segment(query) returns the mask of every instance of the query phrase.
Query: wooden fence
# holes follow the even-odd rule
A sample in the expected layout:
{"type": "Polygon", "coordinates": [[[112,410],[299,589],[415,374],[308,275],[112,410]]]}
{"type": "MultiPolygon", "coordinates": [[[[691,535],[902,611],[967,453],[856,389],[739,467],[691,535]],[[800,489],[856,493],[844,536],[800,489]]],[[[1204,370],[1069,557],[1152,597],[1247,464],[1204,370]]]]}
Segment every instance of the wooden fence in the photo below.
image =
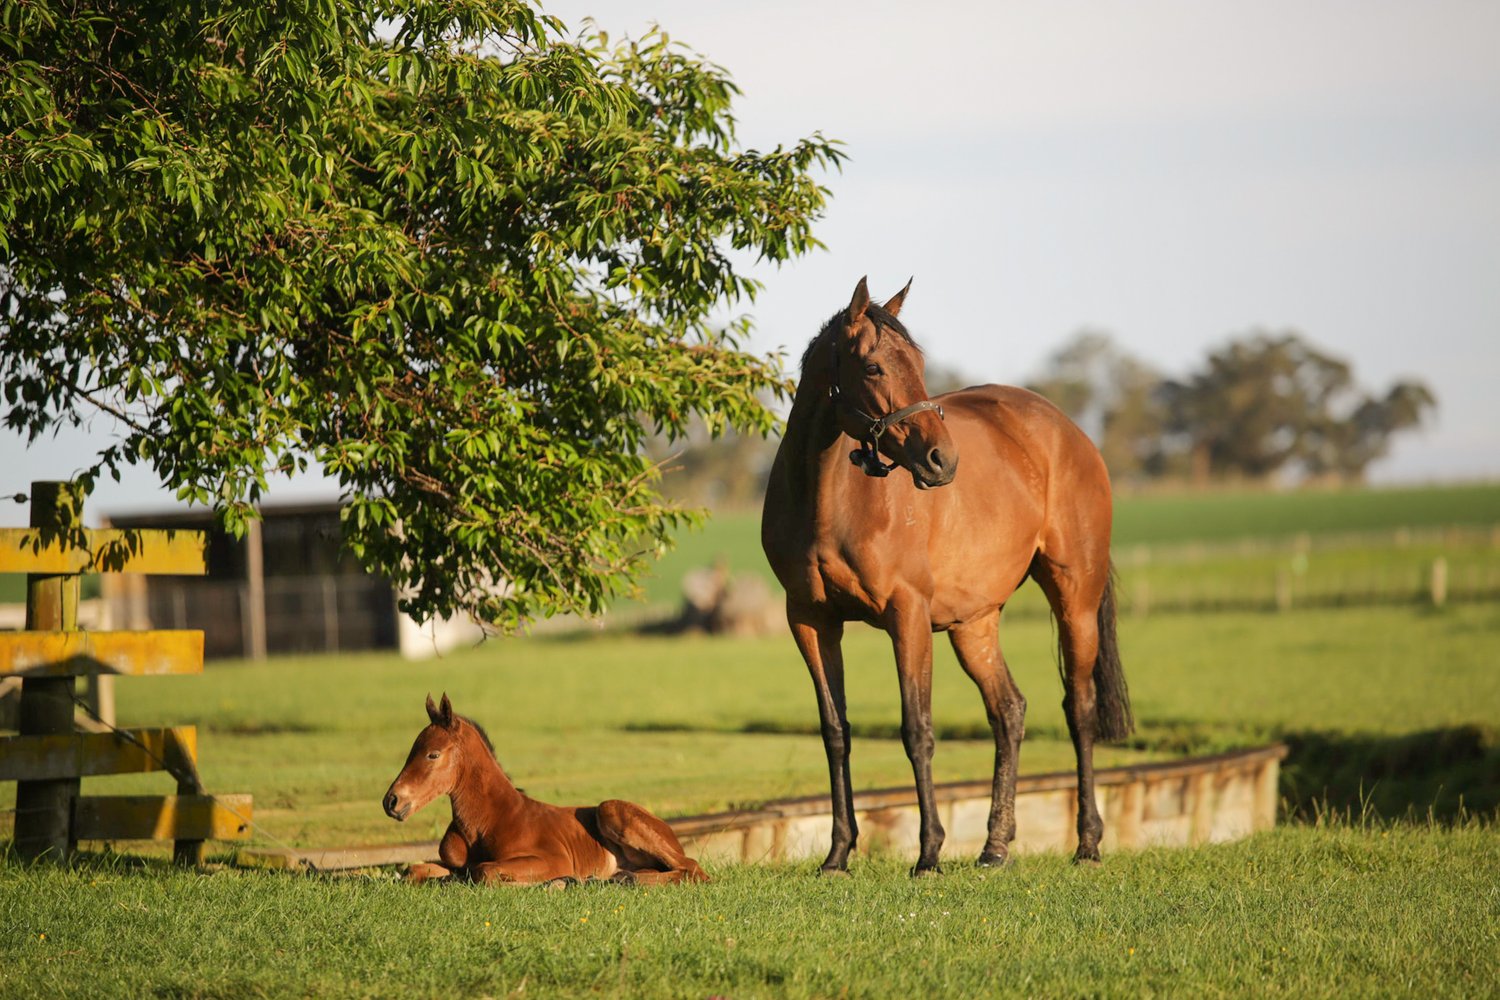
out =
{"type": "Polygon", "coordinates": [[[198,673],[202,670],[203,633],[189,630],[90,632],[78,630],[79,579],[85,573],[201,574],[206,570],[202,532],[130,530],[99,531],[82,528],[81,493],[73,483],[32,483],[30,528],[0,529],[0,573],[27,573],[26,631],[0,633],[0,680],[20,678],[17,735],[0,737],[0,781],[17,781],[13,848],[24,858],[68,859],[80,840],[174,840],[174,859],[183,864],[201,863],[204,841],[248,838],[252,805],[250,795],[207,796],[198,777],[196,730],[190,726],[93,732],[75,732],[76,678],[87,677],[92,687],[111,684],[115,674],[143,676],[198,673]],[[177,795],[82,796],[82,777],[164,771],[177,780],[177,795]]]}
{"type": "MultiPolygon", "coordinates": [[[[1340,533],[1119,547],[1113,554],[1119,577],[1118,601],[1121,613],[1138,617],[1158,613],[1281,612],[1297,609],[1412,605],[1438,607],[1450,604],[1500,601],[1500,524],[1340,533]]],[[[1027,587],[1007,608],[1009,618],[1046,617],[1050,612],[1041,595],[1027,587]]]]}

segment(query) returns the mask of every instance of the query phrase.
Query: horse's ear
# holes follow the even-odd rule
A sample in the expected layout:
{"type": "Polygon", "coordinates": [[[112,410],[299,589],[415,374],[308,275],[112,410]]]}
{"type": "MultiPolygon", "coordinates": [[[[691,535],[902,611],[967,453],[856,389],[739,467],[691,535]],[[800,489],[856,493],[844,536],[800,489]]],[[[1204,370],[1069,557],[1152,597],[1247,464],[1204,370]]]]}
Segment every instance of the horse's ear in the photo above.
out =
{"type": "Polygon", "coordinates": [[[909,278],[908,282],[898,293],[885,303],[884,308],[887,313],[894,317],[899,315],[900,310],[904,304],[904,300],[910,289],[913,279],[909,278]]]}
{"type": "Polygon", "coordinates": [[[862,276],[853,294],[848,310],[848,321],[851,326],[858,324],[863,318],[870,303],[870,299],[866,278],[862,276]]]}
{"type": "Polygon", "coordinates": [[[455,715],[450,701],[445,692],[442,697],[440,708],[441,724],[450,729],[455,728],[457,724],[455,715]]]}
{"type": "Polygon", "coordinates": [[[434,724],[442,724],[442,718],[438,707],[434,702],[429,693],[426,699],[426,710],[430,720],[434,724]]]}

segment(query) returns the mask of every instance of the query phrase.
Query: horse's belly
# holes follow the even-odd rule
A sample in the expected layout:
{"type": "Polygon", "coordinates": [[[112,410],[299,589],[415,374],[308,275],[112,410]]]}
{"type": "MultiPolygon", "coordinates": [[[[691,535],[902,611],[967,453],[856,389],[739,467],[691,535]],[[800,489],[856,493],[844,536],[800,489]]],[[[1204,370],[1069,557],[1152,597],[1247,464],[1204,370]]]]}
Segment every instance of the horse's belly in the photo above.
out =
{"type": "Polygon", "coordinates": [[[877,625],[898,594],[915,592],[927,597],[933,629],[941,630],[984,615],[1005,602],[1026,577],[1033,551],[1001,552],[981,552],[981,558],[940,568],[914,559],[908,566],[893,566],[888,559],[879,567],[864,567],[831,553],[812,559],[788,591],[794,603],[830,609],[846,620],[863,620],[877,625]]]}

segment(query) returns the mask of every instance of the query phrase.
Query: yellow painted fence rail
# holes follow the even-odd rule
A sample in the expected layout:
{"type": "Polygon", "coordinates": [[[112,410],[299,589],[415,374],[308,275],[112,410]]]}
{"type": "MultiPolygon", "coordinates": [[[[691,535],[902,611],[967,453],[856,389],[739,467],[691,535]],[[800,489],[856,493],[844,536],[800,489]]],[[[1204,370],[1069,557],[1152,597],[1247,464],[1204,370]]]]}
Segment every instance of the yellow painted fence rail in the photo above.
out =
{"type": "Polygon", "coordinates": [[[174,840],[174,859],[192,865],[202,861],[204,841],[248,839],[252,806],[250,795],[206,795],[198,775],[196,730],[190,726],[88,733],[74,731],[76,678],[89,677],[101,685],[116,675],[144,676],[199,673],[203,666],[203,635],[196,630],[83,632],[76,625],[81,573],[205,574],[206,545],[203,533],[194,531],[92,530],[82,527],[81,492],[72,483],[34,482],[31,489],[30,525],[26,528],[0,528],[0,572],[27,574],[26,631],[0,633],[0,679],[19,677],[18,734],[0,737],[0,781],[17,781],[14,848],[21,857],[67,860],[80,840],[174,840]],[[176,795],[124,796],[81,796],[81,777],[162,771],[176,779],[176,795]]]}

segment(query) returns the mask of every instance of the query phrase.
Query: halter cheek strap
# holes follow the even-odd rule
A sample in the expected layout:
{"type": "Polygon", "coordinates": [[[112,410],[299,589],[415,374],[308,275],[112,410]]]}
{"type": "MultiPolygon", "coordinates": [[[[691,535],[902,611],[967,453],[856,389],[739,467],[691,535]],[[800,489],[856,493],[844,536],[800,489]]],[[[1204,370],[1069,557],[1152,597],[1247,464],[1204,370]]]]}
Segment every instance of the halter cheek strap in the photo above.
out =
{"type": "Polygon", "coordinates": [[[842,406],[857,418],[869,425],[859,439],[861,445],[850,453],[850,462],[872,477],[885,478],[897,465],[882,461],[878,451],[878,443],[883,434],[893,426],[921,412],[935,411],[941,421],[945,414],[941,405],[929,399],[917,402],[874,418],[854,404],[843,400],[838,385],[839,354],[835,345],[831,345],[833,357],[833,376],[829,390],[829,396],[836,406],[842,406]]]}

